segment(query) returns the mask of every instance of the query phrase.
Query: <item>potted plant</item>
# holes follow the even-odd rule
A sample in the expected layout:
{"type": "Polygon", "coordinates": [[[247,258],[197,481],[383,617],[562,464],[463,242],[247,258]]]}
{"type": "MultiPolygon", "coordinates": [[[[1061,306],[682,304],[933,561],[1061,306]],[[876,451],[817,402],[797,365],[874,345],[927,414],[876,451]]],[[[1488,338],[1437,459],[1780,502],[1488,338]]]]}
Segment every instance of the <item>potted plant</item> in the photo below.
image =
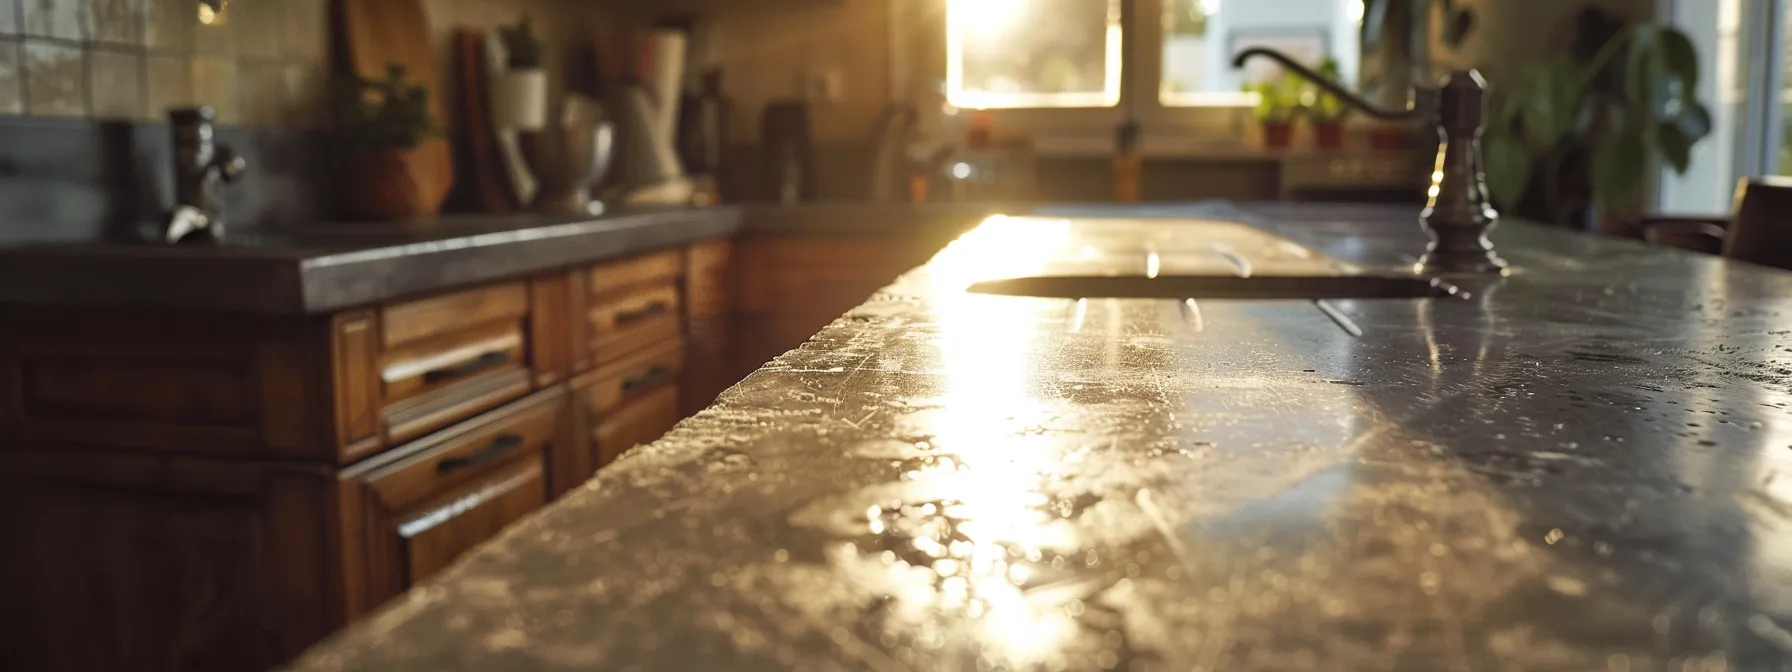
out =
{"type": "MultiPolygon", "coordinates": [[[[1711,132],[1711,113],[1695,96],[1699,73],[1697,50],[1685,33],[1654,22],[1619,23],[1564,55],[1518,71],[1516,76],[1490,86],[1483,146],[1487,185],[1498,206],[1527,218],[1587,229],[1593,222],[1592,209],[1609,216],[1635,213],[1654,157],[1682,174],[1687,168],[1692,147],[1711,132]]],[[[1583,30],[1612,20],[1583,13],[1578,22],[1583,30]]]]}
{"type": "MultiPolygon", "coordinates": [[[[1303,94],[1303,106],[1307,111],[1307,117],[1313,129],[1315,147],[1322,150],[1337,150],[1343,147],[1344,123],[1352,110],[1338,97],[1309,83],[1307,92],[1303,94]]],[[[1317,72],[1333,81],[1338,81],[1340,77],[1340,66],[1334,58],[1327,58],[1316,67],[1317,72]]]]}
{"type": "Polygon", "coordinates": [[[1302,109],[1301,99],[1307,84],[1292,73],[1285,72],[1277,77],[1246,85],[1245,90],[1259,96],[1254,111],[1262,129],[1265,146],[1272,149],[1286,149],[1291,146],[1295,120],[1300,116],[1302,109]]]}
{"type": "Polygon", "coordinates": [[[515,25],[498,27],[498,35],[505,52],[505,68],[494,76],[491,86],[491,105],[494,124],[499,128],[530,131],[543,129],[547,124],[547,76],[543,60],[543,44],[533,31],[531,18],[525,14],[515,25]]]}
{"type": "Polygon", "coordinates": [[[439,127],[429,114],[427,87],[407,82],[404,66],[392,63],[383,79],[366,79],[350,75],[337,80],[333,93],[335,133],[343,148],[344,206],[352,218],[386,221],[403,221],[430,218],[439,212],[444,194],[417,164],[416,150],[425,140],[439,134],[439,127]]]}

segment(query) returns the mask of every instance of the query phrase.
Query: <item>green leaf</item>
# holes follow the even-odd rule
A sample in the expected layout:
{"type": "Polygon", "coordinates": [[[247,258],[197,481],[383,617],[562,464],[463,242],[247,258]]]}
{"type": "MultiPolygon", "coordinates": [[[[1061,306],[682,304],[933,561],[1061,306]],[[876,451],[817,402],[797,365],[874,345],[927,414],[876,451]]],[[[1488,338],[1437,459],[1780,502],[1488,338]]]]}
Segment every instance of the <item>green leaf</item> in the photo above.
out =
{"type": "Polygon", "coordinates": [[[1680,102],[1678,112],[1672,119],[1679,132],[1687,138],[1690,143],[1695,143],[1705,138],[1711,133],[1713,124],[1710,112],[1702,103],[1689,98],[1680,102]]]}
{"type": "Polygon", "coordinates": [[[1664,159],[1674,170],[1678,174],[1684,174],[1690,161],[1690,152],[1694,141],[1687,137],[1675,124],[1661,124],[1656,126],[1652,134],[1654,139],[1653,143],[1664,159]]]}
{"type": "Polygon", "coordinates": [[[1581,80],[1578,67],[1566,59],[1558,58],[1532,70],[1522,95],[1521,119],[1527,140],[1533,148],[1546,149],[1560,144],[1576,120],[1581,102],[1581,80]]]}
{"type": "Polygon", "coordinates": [[[1533,168],[1532,159],[1518,137],[1505,130],[1490,130],[1482,141],[1482,150],[1486,183],[1495,202],[1503,209],[1514,209],[1521,202],[1528,188],[1533,168]]]}
{"type": "Polygon", "coordinates": [[[1603,142],[1593,145],[1592,185],[1595,202],[1602,211],[1615,211],[1627,208],[1641,190],[1646,171],[1647,153],[1643,136],[1636,133],[1611,135],[1603,142]]]}
{"type": "Polygon", "coordinates": [[[1664,74],[1676,79],[1688,97],[1697,89],[1700,77],[1699,60],[1697,50],[1691,39],[1681,31],[1670,28],[1665,28],[1657,34],[1659,49],[1659,64],[1664,74]]]}

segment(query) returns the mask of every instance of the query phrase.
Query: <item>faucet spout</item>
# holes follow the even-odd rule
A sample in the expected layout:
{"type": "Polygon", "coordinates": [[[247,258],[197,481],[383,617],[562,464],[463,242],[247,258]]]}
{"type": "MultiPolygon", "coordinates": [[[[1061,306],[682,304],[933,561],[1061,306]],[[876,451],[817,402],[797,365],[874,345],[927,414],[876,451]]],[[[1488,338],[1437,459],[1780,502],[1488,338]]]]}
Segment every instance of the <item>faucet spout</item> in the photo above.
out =
{"type": "Polygon", "coordinates": [[[1253,47],[1238,52],[1233,59],[1233,68],[1241,68],[1254,57],[1264,57],[1275,61],[1285,69],[1325,90],[1347,104],[1369,116],[1388,121],[1406,121],[1430,118],[1434,113],[1428,97],[1422,90],[1416,90],[1412,105],[1405,109],[1394,110],[1380,107],[1370,102],[1358,94],[1282,52],[1262,47],[1253,47]]]}
{"type": "Polygon", "coordinates": [[[1474,70],[1454,72],[1442,86],[1413,86],[1410,107],[1400,110],[1381,108],[1283,53],[1265,48],[1249,48],[1236,54],[1233,67],[1242,67],[1251,57],[1266,57],[1368,115],[1387,121],[1423,120],[1434,126],[1439,142],[1436,163],[1427,191],[1429,201],[1419,220],[1432,241],[1415,269],[1424,273],[1503,273],[1507,263],[1496,255],[1486,233],[1497,225],[1498,213],[1490,205],[1484,181],[1481,145],[1485,83],[1474,70]]]}

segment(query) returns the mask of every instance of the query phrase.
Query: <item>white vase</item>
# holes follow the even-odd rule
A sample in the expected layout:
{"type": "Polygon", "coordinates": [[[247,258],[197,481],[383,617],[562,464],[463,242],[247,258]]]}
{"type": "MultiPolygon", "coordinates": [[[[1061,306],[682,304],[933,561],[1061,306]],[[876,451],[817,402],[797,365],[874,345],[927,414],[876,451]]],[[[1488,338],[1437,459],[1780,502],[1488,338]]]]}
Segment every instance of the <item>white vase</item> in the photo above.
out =
{"type": "Polygon", "coordinates": [[[494,74],[491,82],[489,103],[493,126],[498,129],[526,131],[537,131],[546,128],[548,121],[547,106],[547,75],[545,70],[537,68],[504,71],[494,74]]]}

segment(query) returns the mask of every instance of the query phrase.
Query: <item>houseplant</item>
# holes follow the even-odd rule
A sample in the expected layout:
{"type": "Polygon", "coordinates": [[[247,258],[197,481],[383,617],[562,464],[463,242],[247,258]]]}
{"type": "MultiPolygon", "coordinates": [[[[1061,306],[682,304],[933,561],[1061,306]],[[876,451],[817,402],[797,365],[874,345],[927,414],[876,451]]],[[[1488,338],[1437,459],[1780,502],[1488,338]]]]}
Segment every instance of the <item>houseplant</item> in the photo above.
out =
{"type": "Polygon", "coordinates": [[[1294,74],[1284,72],[1278,76],[1267,80],[1245,85],[1245,91],[1257,94],[1258,98],[1255,108],[1256,117],[1262,127],[1264,144],[1273,149],[1285,149],[1291,146],[1295,119],[1302,113],[1302,96],[1308,85],[1294,74]]]}
{"type": "Polygon", "coordinates": [[[1658,159],[1682,174],[1688,166],[1691,148],[1711,132],[1711,114],[1695,95],[1700,72],[1697,51],[1688,36],[1669,26],[1651,22],[1621,23],[1609,30],[1600,29],[1614,21],[1598,9],[1588,8],[1578,20],[1582,39],[1568,53],[1520,70],[1507,81],[1490,84],[1483,148],[1487,183],[1496,204],[1506,211],[1532,219],[1585,229],[1594,221],[1592,209],[1606,216],[1634,213],[1648,177],[1646,171],[1658,159]]]}
{"type": "Polygon", "coordinates": [[[530,131],[543,129],[547,124],[547,74],[544,66],[542,42],[534,32],[531,18],[525,14],[515,25],[498,27],[499,40],[503,47],[505,68],[494,75],[491,85],[491,103],[493,122],[498,128],[530,131]]]}
{"type": "Polygon", "coordinates": [[[352,218],[393,221],[425,219],[439,212],[444,194],[417,164],[414,149],[441,131],[429,114],[427,87],[407,82],[404,66],[391,64],[384,79],[365,79],[349,74],[336,81],[333,92],[334,131],[343,148],[344,206],[352,218]]]}
{"type": "MultiPolygon", "coordinates": [[[[1314,131],[1314,146],[1323,150],[1337,150],[1343,147],[1344,123],[1352,109],[1336,96],[1309,83],[1307,90],[1303,95],[1303,106],[1307,111],[1307,117],[1314,131]]],[[[1332,58],[1327,58],[1316,67],[1317,72],[1333,81],[1338,81],[1341,73],[1338,62],[1332,58]]]]}

